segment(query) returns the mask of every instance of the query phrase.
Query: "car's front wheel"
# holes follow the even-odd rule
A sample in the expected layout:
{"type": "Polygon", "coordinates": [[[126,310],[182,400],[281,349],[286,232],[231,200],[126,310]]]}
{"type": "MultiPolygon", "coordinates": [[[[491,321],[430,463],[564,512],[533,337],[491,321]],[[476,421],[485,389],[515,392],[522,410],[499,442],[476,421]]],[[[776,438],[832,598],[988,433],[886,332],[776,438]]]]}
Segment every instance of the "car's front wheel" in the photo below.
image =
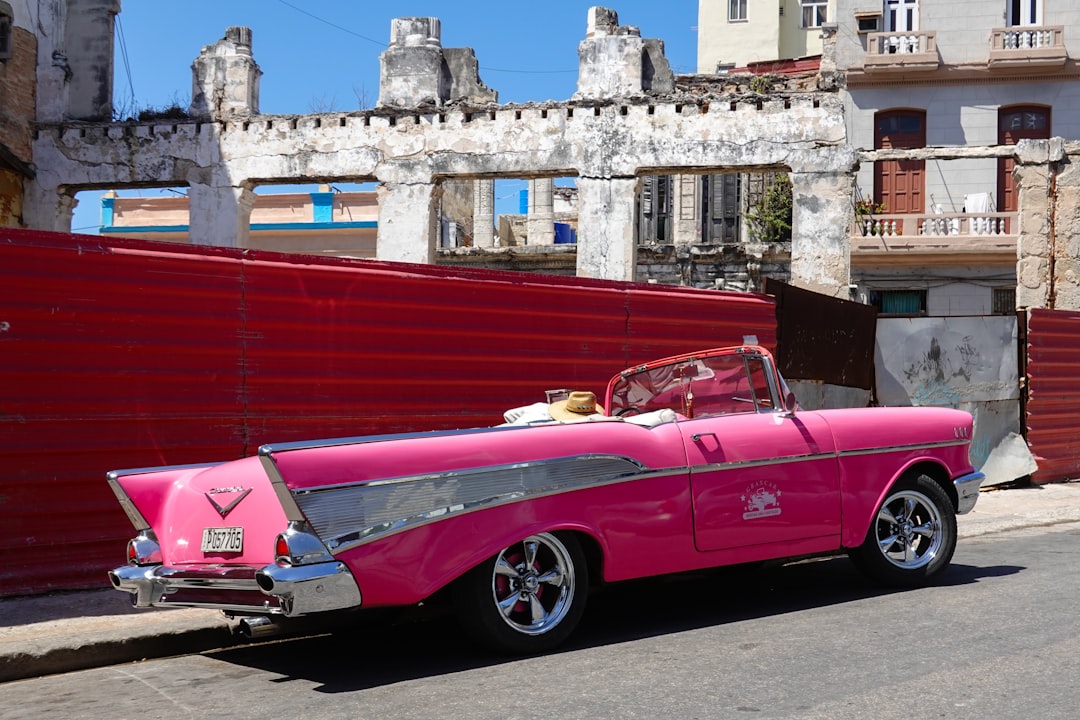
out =
{"type": "Polygon", "coordinates": [[[901,587],[910,587],[922,584],[949,564],[954,553],[957,537],[955,512],[951,501],[943,489],[927,475],[913,474],[901,478],[890,490],[875,514],[862,545],[850,552],[851,557],[860,568],[884,584],[901,587]]]}
{"type": "Polygon", "coordinates": [[[556,647],[570,635],[582,616],[588,591],[588,573],[583,551],[574,536],[539,533],[509,546],[465,575],[456,586],[455,603],[459,619],[464,628],[481,643],[498,651],[519,654],[542,652],[556,647]]]}

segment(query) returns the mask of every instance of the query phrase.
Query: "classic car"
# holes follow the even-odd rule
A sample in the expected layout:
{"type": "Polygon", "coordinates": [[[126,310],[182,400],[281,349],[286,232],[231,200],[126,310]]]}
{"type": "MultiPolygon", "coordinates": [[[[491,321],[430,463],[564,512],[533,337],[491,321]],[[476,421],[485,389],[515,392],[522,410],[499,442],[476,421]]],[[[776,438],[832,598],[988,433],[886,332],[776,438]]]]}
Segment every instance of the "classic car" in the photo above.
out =
{"type": "Polygon", "coordinates": [[[800,409],[766,348],[741,345],[670,357],[626,369],[610,380],[601,404],[569,423],[549,415],[494,427],[267,444],[254,456],[223,463],[113,471],[107,478],[137,533],[127,546],[127,564],[108,573],[114,588],[131,593],[135,607],[219,607],[248,636],[268,633],[304,616],[333,617],[336,611],[413,605],[444,598],[468,633],[494,649],[514,653],[546,652],[566,639],[581,619],[590,589],[604,583],[760,561],[846,553],[874,579],[897,587],[924,584],[949,565],[957,542],[956,515],[973,509],[983,477],[968,461],[973,417],[959,410],[934,407],[869,408],[810,411],[800,409]]]}

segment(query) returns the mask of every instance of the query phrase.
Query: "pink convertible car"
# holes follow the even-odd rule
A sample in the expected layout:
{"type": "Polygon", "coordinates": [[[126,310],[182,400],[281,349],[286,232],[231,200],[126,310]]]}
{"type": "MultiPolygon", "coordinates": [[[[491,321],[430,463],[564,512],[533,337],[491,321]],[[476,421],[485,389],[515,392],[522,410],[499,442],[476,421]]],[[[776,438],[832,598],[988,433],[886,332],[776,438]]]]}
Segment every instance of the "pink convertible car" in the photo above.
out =
{"type": "Polygon", "coordinates": [[[672,357],[624,370],[610,381],[598,412],[568,423],[534,411],[531,423],[465,430],[347,438],[264,445],[256,456],[226,463],[114,471],[108,479],[138,534],[128,545],[128,564],[109,573],[115,588],[131,593],[136,607],[219,607],[248,634],[261,634],[297,618],[351,609],[415,605],[436,596],[449,599],[466,630],[493,648],[516,653],[545,651],[565,640],[581,618],[592,585],[734,564],[847,552],[862,570],[881,582],[901,586],[922,584],[950,564],[957,538],[955,515],[973,509],[983,477],[968,460],[973,418],[966,412],[941,408],[878,408],[799,411],[767,350],[745,345],[672,357]]]}

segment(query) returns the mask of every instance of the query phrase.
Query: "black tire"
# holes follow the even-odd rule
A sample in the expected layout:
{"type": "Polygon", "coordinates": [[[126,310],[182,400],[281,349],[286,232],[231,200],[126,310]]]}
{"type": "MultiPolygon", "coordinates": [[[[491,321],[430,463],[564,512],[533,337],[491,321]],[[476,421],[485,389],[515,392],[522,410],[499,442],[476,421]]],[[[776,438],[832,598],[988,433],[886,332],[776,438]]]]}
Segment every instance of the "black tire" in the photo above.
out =
{"type": "Polygon", "coordinates": [[[929,579],[947,567],[954,553],[957,539],[955,508],[945,491],[927,475],[910,474],[901,477],[888,493],[871,522],[862,545],[849,551],[849,555],[858,567],[879,582],[892,587],[914,587],[926,584],[929,579]]]}
{"type": "Polygon", "coordinates": [[[513,544],[469,572],[459,580],[455,588],[454,601],[460,624],[471,637],[489,649],[512,654],[532,654],[551,650],[566,640],[582,617],[588,592],[589,578],[585,555],[574,536],[540,533],[513,544]]]}

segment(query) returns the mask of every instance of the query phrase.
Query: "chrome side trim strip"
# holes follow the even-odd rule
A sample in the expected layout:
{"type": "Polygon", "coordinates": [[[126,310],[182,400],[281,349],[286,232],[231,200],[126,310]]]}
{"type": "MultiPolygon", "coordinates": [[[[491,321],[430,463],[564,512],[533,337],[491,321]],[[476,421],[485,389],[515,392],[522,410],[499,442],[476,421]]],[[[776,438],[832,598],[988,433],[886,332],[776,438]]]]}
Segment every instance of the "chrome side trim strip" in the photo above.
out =
{"type": "Polygon", "coordinates": [[[700,465],[693,466],[690,470],[692,475],[703,473],[777,465],[815,461],[836,458],[835,453],[814,453],[816,454],[797,455],[748,461],[741,461],[700,465]]]}
{"type": "Polygon", "coordinates": [[[259,447],[258,452],[260,456],[289,451],[340,446],[345,445],[365,444],[405,439],[445,437],[460,435],[475,434],[521,430],[524,426],[498,427],[474,428],[436,431],[423,431],[393,434],[361,436],[266,444],[259,447]]]}
{"type": "Polygon", "coordinates": [[[844,451],[837,453],[820,453],[769,458],[756,460],[698,465],[691,468],[691,474],[696,474],[728,470],[768,466],[781,464],[798,463],[840,457],[848,457],[890,453],[903,451],[931,449],[954,446],[966,445],[969,441],[965,440],[956,441],[951,440],[937,443],[930,443],[844,451]]]}
{"type": "Polygon", "coordinates": [[[133,503],[128,495],[121,486],[118,481],[119,475],[112,472],[107,474],[107,481],[126,516],[137,531],[141,531],[149,529],[150,525],[133,503]]]}
{"type": "Polygon", "coordinates": [[[114,470],[107,473],[107,479],[112,480],[117,478],[131,475],[163,472],[194,469],[207,468],[213,467],[218,465],[225,464],[225,461],[213,462],[159,466],[155,466],[114,470]]]}
{"type": "Polygon", "coordinates": [[[596,455],[554,459],[420,476],[397,478],[343,486],[334,486],[294,491],[295,499],[315,531],[332,553],[337,553],[386,535],[409,529],[454,515],[514,502],[615,483],[674,475],[686,475],[685,467],[649,471],[641,463],[626,457],[596,455]]]}
{"type": "Polygon", "coordinates": [[[259,451],[259,460],[269,480],[277,498],[288,520],[294,524],[304,524],[306,520],[301,510],[297,504],[281,473],[273,456],[268,449],[264,454],[263,449],[270,446],[262,446],[259,451]]]}
{"type": "Polygon", "coordinates": [[[933,443],[929,443],[872,448],[857,450],[850,450],[840,451],[839,456],[844,457],[888,453],[913,450],[923,450],[965,445],[970,444],[968,439],[961,440],[952,440],[933,443]]]}

